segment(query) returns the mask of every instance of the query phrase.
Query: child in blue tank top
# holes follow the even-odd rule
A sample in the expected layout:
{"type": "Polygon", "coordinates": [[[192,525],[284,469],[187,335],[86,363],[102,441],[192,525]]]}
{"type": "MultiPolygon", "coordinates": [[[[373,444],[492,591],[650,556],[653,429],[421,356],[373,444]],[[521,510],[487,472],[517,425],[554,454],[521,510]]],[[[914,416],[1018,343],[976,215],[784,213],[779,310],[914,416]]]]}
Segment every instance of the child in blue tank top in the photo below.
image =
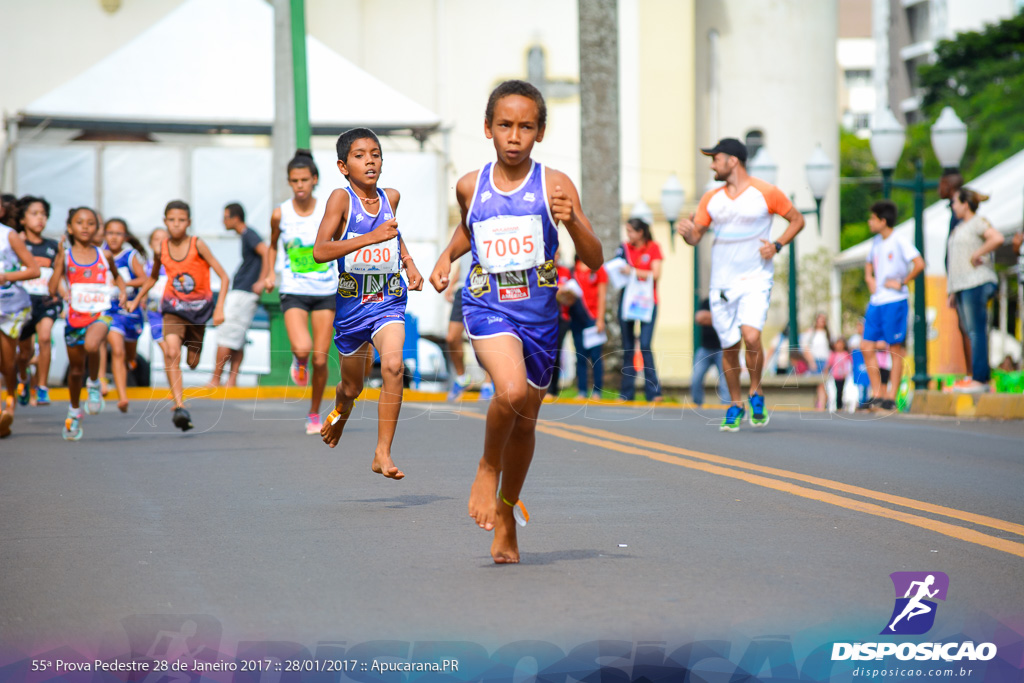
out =
{"type": "Polygon", "coordinates": [[[523,81],[505,81],[491,93],[485,113],[485,135],[493,140],[498,159],[458,180],[456,192],[463,222],[441,255],[429,280],[440,293],[448,286],[452,262],[471,250],[473,263],[462,291],[463,315],[478,361],[493,377],[495,392],[488,411],[484,449],[470,493],[468,512],[482,529],[495,531],[490,553],[496,564],[519,562],[516,523],[525,524],[528,516],[519,496],[533,455],[537,414],[553,374],[558,338],[557,270],[554,257],[558,246],[558,222],[565,224],[580,259],[595,271],[603,264],[601,245],[582,210],[576,187],[565,174],[531,160],[532,147],[544,137],[547,107],[538,89],[523,81]]]}
{"type": "Polygon", "coordinates": [[[421,290],[423,281],[399,233],[395,216],[400,197],[398,190],[377,188],[383,160],[379,140],[370,129],[358,128],[342,133],[337,142],[338,168],[349,181],[349,187],[333,190],[312,251],[317,264],[337,260],[339,275],[336,298],[335,343],[341,358],[341,381],[337,384],[335,407],[323,424],[321,434],[324,442],[333,449],[340,439],[354,402],[363,389],[364,371],[375,347],[380,356],[383,382],[378,408],[378,440],[371,469],[387,478],[401,479],[405,474],[395,466],[391,456],[391,449],[402,401],[404,367],[403,352],[405,337],[404,319],[407,293],[400,271],[404,267],[408,276],[408,289],[421,290]]]}

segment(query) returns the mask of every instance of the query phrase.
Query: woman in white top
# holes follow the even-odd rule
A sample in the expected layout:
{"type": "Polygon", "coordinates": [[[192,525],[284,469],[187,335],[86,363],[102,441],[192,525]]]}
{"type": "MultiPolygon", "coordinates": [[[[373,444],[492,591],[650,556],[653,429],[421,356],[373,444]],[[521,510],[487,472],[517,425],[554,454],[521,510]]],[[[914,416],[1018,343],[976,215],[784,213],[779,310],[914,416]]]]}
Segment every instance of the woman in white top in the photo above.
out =
{"type": "Polygon", "coordinates": [[[961,188],[952,196],[952,209],[960,221],[951,232],[948,240],[947,287],[950,307],[955,307],[968,333],[971,344],[971,376],[953,386],[956,390],[978,393],[987,391],[991,375],[988,357],[988,323],[987,306],[998,287],[998,278],[994,270],[992,252],[1004,243],[1004,236],[983,217],[976,215],[979,203],[989,198],[966,188],[961,188]]]}
{"type": "MultiPolygon", "coordinates": [[[[274,210],[271,219],[271,234],[268,257],[271,264],[276,262],[279,241],[283,244],[284,254],[280,288],[281,307],[293,355],[290,378],[298,386],[306,386],[309,382],[308,364],[312,364],[312,390],[310,410],[306,422],[306,433],[319,435],[321,429],[320,406],[327,379],[327,361],[332,338],[338,275],[335,263],[318,264],[313,260],[312,250],[326,207],[326,201],[319,201],[312,194],[318,182],[318,170],[309,151],[299,149],[288,165],[288,181],[294,195],[274,210]]],[[[272,270],[266,281],[266,291],[272,291],[276,285],[276,275],[272,270]]]]}
{"type": "Polygon", "coordinates": [[[817,313],[813,327],[804,333],[801,343],[810,371],[821,376],[822,382],[817,388],[816,410],[825,410],[827,406],[827,395],[825,387],[825,373],[831,352],[831,336],[827,327],[827,316],[823,313],[817,313]]]}

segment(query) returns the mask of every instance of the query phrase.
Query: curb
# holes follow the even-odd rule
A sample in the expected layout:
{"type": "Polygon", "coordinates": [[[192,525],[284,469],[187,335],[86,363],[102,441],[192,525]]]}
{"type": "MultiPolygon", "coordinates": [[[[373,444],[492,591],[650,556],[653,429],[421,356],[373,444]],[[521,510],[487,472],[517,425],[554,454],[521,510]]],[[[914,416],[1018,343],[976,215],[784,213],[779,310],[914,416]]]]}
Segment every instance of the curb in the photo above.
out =
{"type": "Polygon", "coordinates": [[[1024,420],[1024,394],[996,394],[992,393],[979,395],[948,393],[936,391],[915,392],[910,413],[916,415],[931,415],[962,418],[979,418],[1009,420],[1024,420]]]}

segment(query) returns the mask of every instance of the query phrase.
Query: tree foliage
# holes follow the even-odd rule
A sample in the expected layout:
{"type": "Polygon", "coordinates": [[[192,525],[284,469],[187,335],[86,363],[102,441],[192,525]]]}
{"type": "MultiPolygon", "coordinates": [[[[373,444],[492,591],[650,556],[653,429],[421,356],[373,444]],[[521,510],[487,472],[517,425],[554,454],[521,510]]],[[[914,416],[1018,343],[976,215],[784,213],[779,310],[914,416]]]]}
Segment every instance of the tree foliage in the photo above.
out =
{"type": "MultiPolygon", "coordinates": [[[[961,173],[968,182],[1024,149],[1024,47],[1024,12],[979,31],[958,34],[954,39],[939,41],[936,46],[936,61],[919,67],[919,81],[924,90],[922,100],[924,120],[908,126],[906,147],[894,172],[894,178],[908,180],[914,178],[916,161],[921,159],[926,177],[935,181],[941,174],[942,169],[932,150],[930,128],[945,106],[951,106],[968,127],[968,144],[961,165],[961,173]]],[[[840,138],[841,249],[855,245],[870,236],[866,223],[867,213],[872,202],[882,197],[880,182],[858,180],[880,177],[880,173],[870,152],[869,143],[844,130],[840,138]]],[[[843,306],[845,310],[863,311],[868,295],[859,270],[843,275],[843,306]]],[[[891,198],[897,203],[899,221],[913,216],[913,193],[895,189],[891,198]]],[[[938,201],[936,190],[926,192],[925,205],[938,201]]]]}

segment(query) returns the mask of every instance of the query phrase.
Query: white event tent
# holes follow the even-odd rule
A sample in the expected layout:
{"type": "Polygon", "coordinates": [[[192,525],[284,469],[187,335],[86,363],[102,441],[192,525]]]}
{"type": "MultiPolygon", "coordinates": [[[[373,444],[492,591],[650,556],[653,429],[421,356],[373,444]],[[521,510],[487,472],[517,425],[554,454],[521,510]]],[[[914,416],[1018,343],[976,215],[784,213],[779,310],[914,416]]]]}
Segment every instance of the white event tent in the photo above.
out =
{"type": "MultiPolygon", "coordinates": [[[[1024,222],[1024,150],[966,183],[969,188],[989,196],[989,200],[981,204],[978,213],[988,219],[994,227],[1008,237],[1021,230],[1024,222]]],[[[948,201],[942,200],[927,207],[922,215],[924,219],[926,275],[945,276],[945,263],[946,241],[949,233],[950,213],[948,201]]],[[[870,249],[870,239],[842,251],[833,261],[835,269],[844,270],[856,267],[863,267],[870,249]]],[[[911,216],[897,225],[895,233],[914,244],[914,220],[911,216]]]]}
{"type": "MultiPolygon", "coordinates": [[[[184,198],[193,208],[193,231],[207,239],[230,275],[239,260],[237,239],[225,239],[221,218],[224,204],[237,200],[246,208],[247,220],[265,239],[270,233],[272,155],[269,138],[274,118],[274,19],[272,6],[261,0],[188,0],[124,46],[34,102],[5,123],[13,143],[14,192],[44,196],[54,205],[48,233],[61,232],[68,208],[83,204],[97,207],[105,217],[122,216],[141,239],[161,223],[163,207],[169,199],[184,198]]],[[[315,195],[323,198],[346,182],[337,169],[332,137],[349,128],[365,125],[384,137],[385,162],[382,184],[399,188],[403,196],[398,215],[404,237],[420,263],[431,263],[447,233],[443,156],[422,144],[441,127],[438,116],[306,35],[310,119],[314,137],[313,146],[321,181],[315,195]],[[400,135],[420,142],[400,145],[400,135]]],[[[440,325],[441,314],[433,303],[409,302],[426,330],[440,325]]]]}

